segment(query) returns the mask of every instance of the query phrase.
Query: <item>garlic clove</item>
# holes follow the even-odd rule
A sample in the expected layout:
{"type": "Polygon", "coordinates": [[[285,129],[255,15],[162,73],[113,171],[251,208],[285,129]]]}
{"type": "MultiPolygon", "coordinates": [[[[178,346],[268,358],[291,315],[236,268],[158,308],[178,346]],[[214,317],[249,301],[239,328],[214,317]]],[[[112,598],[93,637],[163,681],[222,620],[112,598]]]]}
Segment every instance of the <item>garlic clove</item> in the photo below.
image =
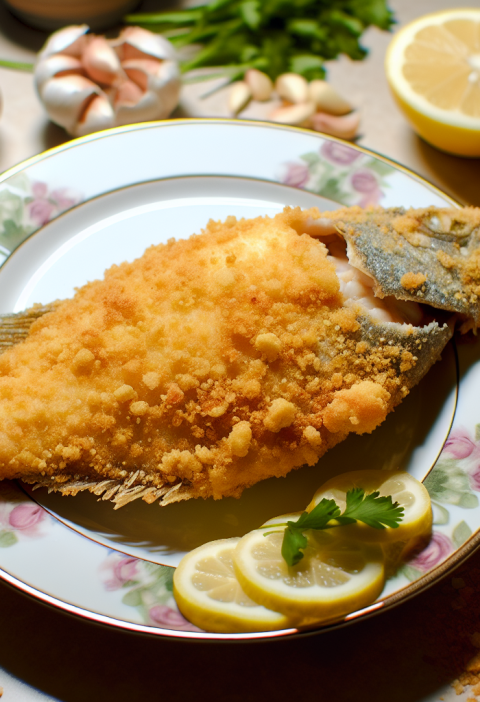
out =
{"type": "Polygon", "coordinates": [[[103,36],[93,36],[83,51],[82,61],[88,76],[97,83],[109,86],[122,77],[122,71],[119,58],[114,50],[103,36]]]}
{"type": "Polygon", "coordinates": [[[181,85],[180,80],[180,73],[176,61],[166,61],[158,62],[155,74],[148,74],[147,89],[135,105],[120,104],[115,108],[116,124],[120,125],[140,121],[164,119],[168,117],[175,108],[178,103],[181,85]]]}
{"type": "Polygon", "coordinates": [[[256,69],[249,69],[245,75],[245,82],[250,89],[252,98],[257,101],[266,101],[271,98],[273,90],[273,83],[269,76],[262,72],[256,69]]]}
{"type": "Polygon", "coordinates": [[[360,116],[357,112],[353,112],[347,115],[341,116],[335,116],[320,112],[316,112],[311,119],[311,125],[314,130],[327,134],[348,140],[353,139],[357,134],[360,122],[360,116]]]}
{"type": "Polygon", "coordinates": [[[97,95],[101,93],[101,89],[86,77],[78,75],[69,75],[61,77],[53,77],[44,84],[42,92],[42,98],[50,119],[67,130],[70,134],[74,134],[76,124],[84,112],[87,104],[97,95]]]}
{"type": "Polygon", "coordinates": [[[321,80],[313,80],[308,86],[309,99],[313,101],[321,112],[325,112],[332,115],[341,116],[350,113],[353,109],[352,105],[336,92],[332,86],[325,81],[321,80]]]}
{"type": "Polygon", "coordinates": [[[142,91],[146,91],[148,87],[148,82],[149,76],[153,76],[157,74],[158,69],[161,64],[158,60],[150,59],[134,59],[122,62],[122,67],[129,79],[134,82],[140,87],[142,91]]]}
{"type": "Polygon", "coordinates": [[[79,58],[81,55],[87,43],[87,33],[89,29],[88,25],[76,25],[65,27],[55,32],[51,35],[38,55],[38,60],[51,55],[59,53],[79,58]]]}
{"type": "Polygon", "coordinates": [[[55,76],[78,75],[86,75],[81,61],[77,58],[62,54],[47,56],[39,61],[35,67],[34,76],[34,80],[35,86],[40,97],[41,97],[44,84],[51,78],[55,76]]]}
{"type": "Polygon", "coordinates": [[[115,106],[121,105],[134,105],[138,103],[144,93],[137,83],[127,79],[120,84],[114,97],[115,106]]]}
{"type": "Polygon", "coordinates": [[[108,99],[105,94],[98,94],[86,106],[84,111],[71,133],[77,137],[86,135],[94,132],[113,127],[115,117],[113,109],[108,99]]]}
{"type": "Polygon", "coordinates": [[[121,61],[125,60],[147,58],[165,59],[174,60],[176,57],[175,51],[172,44],[160,34],[155,34],[139,27],[129,26],[122,30],[117,40],[111,42],[119,55],[121,61]]]}
{"type": "Polygon", "coordinates": [[[300,103],[308,102],[308,84],[305,78],[296,73],[285,73],[278,77],[275,83],[275,89],[279,96],[287,101],[295,104],[300,103]]]}
{"type": "Polygon", "coordinates": [[[235,115],[239,114],[247,105],[250,101],[252,97],[252,92],[250,87],[245,81],[238,81],[233,84],[230,90],[228,101],[228,110],[235,115]]]}
{"type": "Polygon", "coordinates": [[[316,108],[313,102],[304,102],[306,103],[294,104],[279,108],[273,111],[269,117],[269,119],[275,122],[295,126],[308,126],[312,115],[314,115],[316,108]]]}
{"type": "Polygon", "coordinates": [[[149,63],[149,70],[146,90],[156,93],[165,103],[165,108],[161,111],[168,110],[168,115],[177,105],[181,87],[180,72],[176,61],[165,60],[163,61],[149,63]]]}

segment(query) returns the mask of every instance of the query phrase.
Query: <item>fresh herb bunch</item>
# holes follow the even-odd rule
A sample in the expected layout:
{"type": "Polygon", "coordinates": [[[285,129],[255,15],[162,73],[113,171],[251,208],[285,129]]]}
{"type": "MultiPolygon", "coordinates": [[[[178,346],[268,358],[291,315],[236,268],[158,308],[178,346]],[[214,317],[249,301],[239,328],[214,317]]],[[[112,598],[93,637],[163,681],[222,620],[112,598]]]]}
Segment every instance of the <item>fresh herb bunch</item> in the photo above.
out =
{"type": "Polygon", "coordinates": [[[184,72],[206,66],[229,67],[235,69],[229,74],[232,81],[242,76],[247,69],[256,68],[266,73],[273,79],[285,72],[299,73],[309,80],[325,77],[324,61],[334,59],[342,53],[356,60],[363,59],[368,51],[358,42],[367,26],[373,25],[388,31],[394,22],[393,15],[386,5],[386,0],[215,0],[208,4],[171,12],[129,15],[124,20],[163,34],[179,49],[188,45],[202,45],[196,55],[181,66],[184,72]]]}
{"type": "MultiPolygon", "coordinates": [[[[284,524],[279,524],[274,526],[286,526],[281,551],[283,557],[289,566],[295,566],[304,556],[302,550],[307,547],[308,541],[303,532],[308,529],[321,530],[352,524],[358,521],[376,529],[383,529],[387,527],[396,528],[403,519],[404,509],[398,502],[393,503],[391,496],[380,497],[378,491],[366,495],[362,488],[354,488],[346,493],[346,506],[343,514],[334,499],[322,499],[311,512],[303,512],[297,521],[288,521],[284,524]]],[[[269,531],[265,535],[273,532],[269,531]]]]}

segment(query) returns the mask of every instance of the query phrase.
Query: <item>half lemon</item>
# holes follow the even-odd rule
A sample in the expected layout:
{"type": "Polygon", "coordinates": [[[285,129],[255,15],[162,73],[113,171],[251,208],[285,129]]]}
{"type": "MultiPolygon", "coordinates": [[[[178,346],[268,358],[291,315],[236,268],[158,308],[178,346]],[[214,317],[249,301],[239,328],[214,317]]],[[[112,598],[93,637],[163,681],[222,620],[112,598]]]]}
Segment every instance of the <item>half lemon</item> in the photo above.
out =
{"type": "Polygon", "coordinates": [[[393,38],[387,52],[385,66],[387,79],[396,101],[418,134],[431,144],[444,151],[458,155],[473,157],[480,157],[480,8],[465,8],[442,11],[423,16],[402,28],[393,38]]]}

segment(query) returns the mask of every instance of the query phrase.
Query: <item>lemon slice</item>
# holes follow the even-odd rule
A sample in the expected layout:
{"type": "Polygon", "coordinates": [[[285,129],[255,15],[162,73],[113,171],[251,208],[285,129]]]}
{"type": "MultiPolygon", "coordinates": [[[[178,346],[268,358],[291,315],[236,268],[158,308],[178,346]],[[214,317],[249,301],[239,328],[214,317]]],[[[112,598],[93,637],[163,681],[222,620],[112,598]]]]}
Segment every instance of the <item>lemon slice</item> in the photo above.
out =
{"type": "Polygon", "coordinates": [[[180,611],[189,621],[201,628],[211,632],[230,633],[275,630],[291,626],[291,621],[285,616],[257,604],[244,593],[236,578],[233,563],[233,552],[240,539],[231,538],[210,542],[193,550],[184,557],[175,571],[173,581],[174,596],[180,611]]]}
{"type": "Polygon", "coordinates": [[[418,134],[431,144],[447,152],[471,157],[480,156],[480,9],[467,8],[448,10],[426,15],[403,27],[392,39],[387,53],[385,67],[388,81],[396,100],[418,134]]]}
{"type": "MultiPolygon", "coordinates": [[[[326,622],[372,603],[382,591],[384,583],[384,559],[381,547],[363,542],[345,539],[341,534],[341,529],[316,531],[310,530],[305,532],[308,542],[303,559],[293,567],[288,566],[281,553],[284,528],[264,536],[270,530],[263,527],[244,536],[239,542],[234,553],[234,564],[238,580],[247,594],[266,607],[274,609],[291,617],[301,617],[309,621],[326,622]]],[[[298,514],[269,520],[264,526],[274,529],[275,524],[298,519],[298,514]]]]}
{"type": "Polygon", "coordinates": [[[431,529],[432,523],[432,512],[429,494],[424,485],[408,473],[400,471],[366,470],[345,473],[333,478],[320,487],[306,510],[310,512],[323,498],[335,500],[343,513],[346,503],[346,492],[355,487],[361,487],[367,493],[378,491],[381,497],[391,495],[393,502],[398,502],[404,509],[403,519],[397,528],[376,529],[359,522],[351,525],[339,527],[350,538],[359,538],[365,541],[372,542],[389,543],[397,541],[406,541],[414,537],[428,533],[431,529]]]}

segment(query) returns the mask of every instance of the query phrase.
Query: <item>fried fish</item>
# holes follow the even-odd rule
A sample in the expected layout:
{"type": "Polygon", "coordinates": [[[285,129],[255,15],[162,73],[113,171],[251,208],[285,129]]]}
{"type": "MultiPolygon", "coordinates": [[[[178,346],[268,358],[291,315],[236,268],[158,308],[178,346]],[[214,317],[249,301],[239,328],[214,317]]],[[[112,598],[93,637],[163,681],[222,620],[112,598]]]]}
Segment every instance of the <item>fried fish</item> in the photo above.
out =
{"type": "Polygon", "coordinates": [[[371,433],[438,359],[459,318],[464,330],[476,327],[479,321],[480,270],[479,263],[480,209],[364,210],[354,207],[326,213],[287,208],[277,216],[238,221],[232,216],[223,223],[210,221],[201,235],[149,248],[139,260],[108,269],[103,280],[86,284],[72,299],[56,304],[52,311],[31,312],[37,317],[24,340],[0,354],[0,478],[16,478],[70,495],[86,488],[119,507],[136,498],[164,504],[189,498],[239,496],[245,488],[271,476],[282,476],[303,464],[314,464],[324,453],[351,433],[371,433]]]}

